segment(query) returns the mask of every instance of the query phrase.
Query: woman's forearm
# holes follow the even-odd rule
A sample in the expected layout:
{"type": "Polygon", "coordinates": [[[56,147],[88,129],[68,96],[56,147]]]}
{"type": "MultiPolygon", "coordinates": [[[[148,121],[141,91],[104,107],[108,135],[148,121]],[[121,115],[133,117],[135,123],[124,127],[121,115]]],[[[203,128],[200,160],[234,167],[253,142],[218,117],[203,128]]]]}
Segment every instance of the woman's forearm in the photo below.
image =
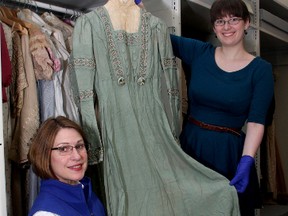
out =
{"type": "Polygon", "coordinates": [[[264,125],[258,123],[248,122],[247,125],[246,137],[245,139],[243,153],[242,155],[248,155],[254,157],[256,157],[255,156],[260,145],[262,141],[264,133],[264,125]]]}

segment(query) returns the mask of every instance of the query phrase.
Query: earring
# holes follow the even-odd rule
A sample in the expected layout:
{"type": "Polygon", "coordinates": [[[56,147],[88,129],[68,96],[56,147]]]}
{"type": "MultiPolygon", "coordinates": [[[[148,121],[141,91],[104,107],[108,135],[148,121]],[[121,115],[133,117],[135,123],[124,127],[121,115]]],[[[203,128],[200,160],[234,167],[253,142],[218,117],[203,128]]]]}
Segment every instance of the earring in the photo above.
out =
{"type": "Polygon", "coordinates": [[[217,38],[217,35],[215,33],[215,38],[217,38]]]}
{"type": "Polygon", "coordinates": [[[246,35],[248,34],[248,33],[246,29],[244,31],[245,36],[246,35]]]}

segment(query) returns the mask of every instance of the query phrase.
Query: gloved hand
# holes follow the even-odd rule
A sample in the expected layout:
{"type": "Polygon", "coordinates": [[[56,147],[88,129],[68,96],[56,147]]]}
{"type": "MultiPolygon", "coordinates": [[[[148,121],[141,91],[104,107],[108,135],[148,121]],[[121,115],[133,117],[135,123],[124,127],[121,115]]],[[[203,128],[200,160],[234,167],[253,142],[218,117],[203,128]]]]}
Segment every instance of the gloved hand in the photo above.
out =
{"type": "Polygon", "coordinates": [[[252,157],[247,155],[243,155],[245,156],[242,156],[238,165],[236,173],[234,177],[230,182],[230,185],[234,185],[237,191],[237,192],[242,193],[245,191],[249,182],[249,180],[251,169],[254,165],[255,163],[255,159],[252,157]]]}
{"type": "Polygon", "coordinates": [[[135,4],[137,5],[141,3],[141,0],[134,0],[135,4]]]}

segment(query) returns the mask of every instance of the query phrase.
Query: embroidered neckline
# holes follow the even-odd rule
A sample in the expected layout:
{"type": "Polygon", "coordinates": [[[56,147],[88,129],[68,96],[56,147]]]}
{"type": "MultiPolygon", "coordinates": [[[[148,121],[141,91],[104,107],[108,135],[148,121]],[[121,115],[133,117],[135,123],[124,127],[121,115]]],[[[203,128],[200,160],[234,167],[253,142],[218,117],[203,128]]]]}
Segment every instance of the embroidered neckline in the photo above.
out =
{"type": "MultiPolygon", "coordinates": [[[[132,44],[135,42],[141,42],[141,45],[139,71],[137,75],[137,83],[142,86],[145,82],[145,79],[147,74],[148,48],[148,13],[141,10],[141,20],[140,27],[138,33],[127,33],[120,30],[116,37],[120,40],[127,40],[127,45],[132,44]],[[141,31],[140,41],[137,35],[139,35],[141,31]]],[[[113,36],[114,30],[110,21],[108,13],[103,6],[96,9],[99,14],[103,24],[105,33],[107,37],[108,45],[108,50],[112,63],[112,67],[117,78],[118,85],[125,85],[126,81],[127,74],[124,73],[124,68],[121,62],[119,51],[117,48],[115,40],[113,36]]]]}

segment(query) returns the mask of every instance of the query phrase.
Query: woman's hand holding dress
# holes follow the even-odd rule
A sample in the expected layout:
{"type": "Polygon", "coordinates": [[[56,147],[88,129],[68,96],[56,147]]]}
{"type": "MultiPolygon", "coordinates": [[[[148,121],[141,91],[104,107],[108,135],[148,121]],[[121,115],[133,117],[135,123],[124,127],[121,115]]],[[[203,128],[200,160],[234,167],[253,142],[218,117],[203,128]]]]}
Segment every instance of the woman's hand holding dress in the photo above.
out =
{"type": "Polygon", "coordinates": [[[245,156],[242,156],[238,165],[236,173],[233,179],[231,180],[230,185],[236,186],[235,187],[238,193],[243,193],[246,189],[249,182],[249,180],[251,169],[254,165],[255,163],[255,159],[252,157],[247,155],[243,155],[245,156]]]}

